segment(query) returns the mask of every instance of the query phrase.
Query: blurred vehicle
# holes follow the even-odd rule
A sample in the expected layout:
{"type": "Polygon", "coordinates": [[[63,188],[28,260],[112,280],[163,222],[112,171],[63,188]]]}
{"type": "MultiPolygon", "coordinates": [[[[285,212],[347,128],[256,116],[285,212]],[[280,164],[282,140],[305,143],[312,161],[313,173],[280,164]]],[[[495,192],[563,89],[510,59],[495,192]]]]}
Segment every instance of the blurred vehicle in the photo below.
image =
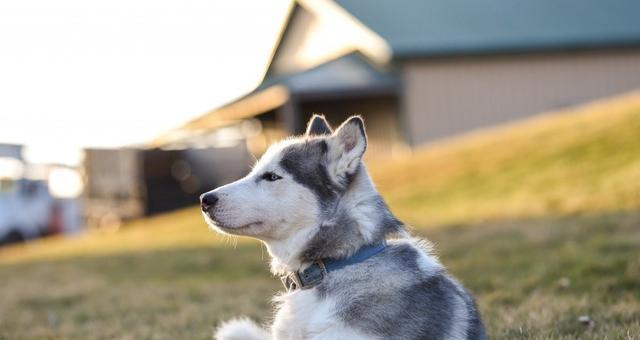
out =
{"type": "Polygon", "coordinates": [[[20,242],[38,237],[44,235],[60,232],[61,227],[58,209],[53,198],[49,192],[47,183],[43,181],[24,179],[13,180],[9,179],[3,179],[0,188],[0,244],[20,242]]]}
{"type": "Polygon", "coordinates": [[[82,223],[79,196],[81,189],[81,179],[78,171],[72,168],[58,165],[33,164],[25,161],[21,158],[21,147],[4,145],[0,150],[0,215],[0,245],[25,241],[44,236],[56,234],[73,232],[80,229],[82,223]]]}

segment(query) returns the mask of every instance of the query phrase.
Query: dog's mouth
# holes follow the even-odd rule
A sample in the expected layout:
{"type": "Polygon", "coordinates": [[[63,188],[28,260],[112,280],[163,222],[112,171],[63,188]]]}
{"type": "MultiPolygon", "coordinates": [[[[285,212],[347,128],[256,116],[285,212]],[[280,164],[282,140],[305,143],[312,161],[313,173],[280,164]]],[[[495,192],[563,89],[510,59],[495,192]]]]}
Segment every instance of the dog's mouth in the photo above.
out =
{"type": "Polygon", "coordinates": [[[211,225],[221,230],[230,232],[243,230],[248,228],[257,226],[261,226],[263,223],[262,221],[258,221],[239,225],[235,225],[223,222],[217,219],[212,218],[209,214],[203,213],[207,222],[211,225]]]}
{"type": "Polygon", "coordinates": [[[216,226],[222,229],[227,230],[237,230],[246,229],[250,227],[257,226],[259,226],[263,224],[263,222],[256,222],[240,225],[234,226],[222,223],[218,221],[212,221],[216,226]]]}

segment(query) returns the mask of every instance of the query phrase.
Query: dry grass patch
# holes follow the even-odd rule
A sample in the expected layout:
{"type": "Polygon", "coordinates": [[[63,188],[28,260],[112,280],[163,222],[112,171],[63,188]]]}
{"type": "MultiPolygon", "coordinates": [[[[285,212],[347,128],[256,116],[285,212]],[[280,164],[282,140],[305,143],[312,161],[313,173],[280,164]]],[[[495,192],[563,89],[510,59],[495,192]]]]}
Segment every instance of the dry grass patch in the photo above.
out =
{"type": "Polygon", "coordinates": [[[543,216],[549,214],[598,213],[615,210],[634,210],[640,206],[640,92],[560,112],[549,113],[540,117],[426,147],[417,151],[413,157],[391,163],[373,164],[371,169],[379,187],[395,212],[411,224],[422,226],[484,220],[543,216]]]}

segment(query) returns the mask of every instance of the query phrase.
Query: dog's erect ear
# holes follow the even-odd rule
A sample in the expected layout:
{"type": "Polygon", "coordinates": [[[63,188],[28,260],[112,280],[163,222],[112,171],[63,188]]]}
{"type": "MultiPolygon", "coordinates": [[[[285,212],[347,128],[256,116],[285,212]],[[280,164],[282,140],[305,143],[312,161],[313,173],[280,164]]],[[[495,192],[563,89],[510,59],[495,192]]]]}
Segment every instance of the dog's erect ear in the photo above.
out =
{"type": "Polygon", "coordinates": [[[332,137],[334,152],[338,152],[337,157],[336,171],[349,175],[353,174],[357,169],[363,156],[367,146],[367,139],[365,131],[363,119],[359,116],[353,116],[343,123],[336,131],[332,137]]]}
{"type": "Polygon", "coordinates": [[[306,133],[304,133],[308,136],[313,135],[317,135],[319,136],[324,135],[328,135],[332,134],[332,130],[329,124],[323,115],[314,114],[310,119],[307,125],[306,133]]]}

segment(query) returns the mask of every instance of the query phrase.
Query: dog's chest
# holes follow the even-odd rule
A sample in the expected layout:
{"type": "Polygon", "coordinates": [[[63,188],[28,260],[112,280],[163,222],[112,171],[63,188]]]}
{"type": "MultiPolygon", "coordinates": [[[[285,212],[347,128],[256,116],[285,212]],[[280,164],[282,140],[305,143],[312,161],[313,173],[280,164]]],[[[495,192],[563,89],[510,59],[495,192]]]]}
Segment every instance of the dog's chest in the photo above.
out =
{"type": "Polygon", "coordinates": [[[275,338],[279,340],[292,339],[302,339],[323,338],[334,335],[337,336],[355,335],[336,318],[335,313],[335,302],[328,298],[319,298],[314,288],[307,290],[301,290],[286,294],[277,298],[280,303],[273,325],[273,334],[275,338]]]}
{"type": "Polygon", "coordinates": [[[333,316],[332,309],[332,304],[326,299],[320,299],[313,288],[308,290],[300,290],[282,295],[277,299],[280,303],[273,326],[273,329],[276,339],[305,339],[310,338],[336,321],[333,316]]]}

